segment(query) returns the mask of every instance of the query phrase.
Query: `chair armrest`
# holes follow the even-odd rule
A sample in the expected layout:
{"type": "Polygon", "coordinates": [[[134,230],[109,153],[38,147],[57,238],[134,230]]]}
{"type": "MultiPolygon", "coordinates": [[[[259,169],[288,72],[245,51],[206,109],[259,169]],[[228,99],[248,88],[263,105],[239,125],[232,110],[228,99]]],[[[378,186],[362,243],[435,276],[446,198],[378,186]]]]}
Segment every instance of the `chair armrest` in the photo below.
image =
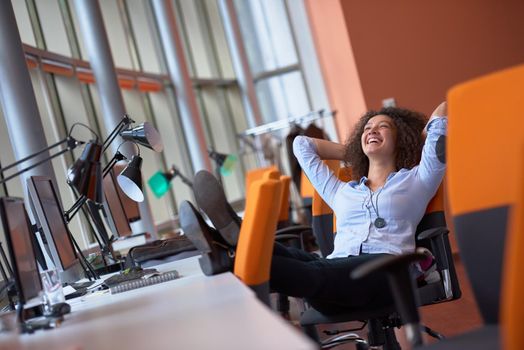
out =
{"type": "Polygon", "coordinates": [[[449,230],[445,227],[438,227],[423,231],[417,235],[417,241],[428,240],[431,246],[431,253],[435,256],[439,273],[441,274],[446,300],[460,297],[461,293],[457,282],[456,274],[453,264],[451,248],[449,244],[449,238],[447,237],[449,230]]]}
{"type": "Polygon", "coordinates": [[[279,235],[290,234],[299,234],[306,231],[310,231],[313,229],[309,226],[303,225],[294,225],[296,226],[291,226],[276,230],[276,235],[281,236],[279,235]]]}
{"type": "Polygon", "coordinates": [[[408,269],[410,264],[413,262],[425,259],[427,256],[419,251],[414,253],[399,255],[393,255],[383,256],[363,264],[354,269],[351,274],[351,278],[355,279],[359,279],[367,276],[373,273],[380,271],[392,272],[393,273],[398,269],[404,268],[408,269]]]}
{"type": "Polygon", "coordinates": [[[417,240],[419,241],[427,239],[432,239],[436,237],[445,235],[449,233],[449,230],[445,227],[437,227],[431,229],[425,230],[418,234],[417,236],[417,240]]]}
{"type": "Polygon", "coordinates": [[[283,228],[276,231],[275,236],[275,240],[299,249],[304,249],[304,245],[302,233],[307,232],[312,230],[310,226],[301,225],[292,226],[283,228]]]}

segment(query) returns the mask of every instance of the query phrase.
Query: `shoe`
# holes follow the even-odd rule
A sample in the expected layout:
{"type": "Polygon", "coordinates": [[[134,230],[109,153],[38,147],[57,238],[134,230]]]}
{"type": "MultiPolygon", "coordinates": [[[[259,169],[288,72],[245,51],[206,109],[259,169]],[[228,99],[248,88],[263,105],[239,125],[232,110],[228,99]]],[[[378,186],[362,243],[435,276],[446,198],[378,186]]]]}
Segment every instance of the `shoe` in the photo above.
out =
{"type": "Polygon", "coordinates": [[[205,170],[201,170],[195,175],[193,185],[196,202],[199,207],[208,217],[220,234],[228,244],[234,247],[237,245],[240,230],[241,220],[230,205],[227,200],[222,186],[216,178],[212,174],[205,170]]]}
{"type": "Polygon", "coordinates": [[[209,276],[233,270],[234,262],[234,249],[227,244],[219,233],[205,222],[200,213],[190,202],[183,200],[179,208],[179,218],[181,227],[184,233],[199,251],[202,255],[199,259],[199,263],[204,274],[209,276]]]}

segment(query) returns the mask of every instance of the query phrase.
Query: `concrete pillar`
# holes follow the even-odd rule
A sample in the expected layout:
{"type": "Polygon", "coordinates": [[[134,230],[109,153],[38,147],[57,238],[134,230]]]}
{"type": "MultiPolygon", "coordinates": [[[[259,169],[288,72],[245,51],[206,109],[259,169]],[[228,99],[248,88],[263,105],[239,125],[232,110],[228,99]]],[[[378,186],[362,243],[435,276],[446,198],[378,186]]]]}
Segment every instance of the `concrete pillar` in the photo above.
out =
{"type": "MultiPolygon", "coordinates": [[[[118,125],[125,113],[125,108],[118,80],[100,7],[98,0],[74,0],[75,8],[86,48],[88,52],[90,65],[91,65],[100,97],[104,123],[107,131],[110,132],[118,125]]],[[[139,204],[141,219],[140,224],[134,225],[134,230],[142,232],[150,232],[155,238],[157,233],[149,204],[145,195],[145,200],[139,204]]],[[[121,152],[129,157],[137,152],[132,144],[126,143],[120,149],[121,152]]],[[[119,144],[123,141],[121,137],[117,137],[110,147],[114,155],[119,144]]]]}

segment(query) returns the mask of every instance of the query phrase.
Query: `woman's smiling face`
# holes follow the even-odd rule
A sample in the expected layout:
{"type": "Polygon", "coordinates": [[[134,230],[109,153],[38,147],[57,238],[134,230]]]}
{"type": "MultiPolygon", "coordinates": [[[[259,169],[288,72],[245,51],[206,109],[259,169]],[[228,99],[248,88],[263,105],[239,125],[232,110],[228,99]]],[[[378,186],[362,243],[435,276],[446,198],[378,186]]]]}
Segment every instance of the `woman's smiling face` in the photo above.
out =
{"type": "Polygon", "coordinates": [[[388,115],[376,115],[368,120],[368,121],[364,127],[364,131],[361,138],[361,143],[363,151],[368,158],[372,156],[389,157],[394,157],[396,148],[397,129],[393,120],[388,115]]]}

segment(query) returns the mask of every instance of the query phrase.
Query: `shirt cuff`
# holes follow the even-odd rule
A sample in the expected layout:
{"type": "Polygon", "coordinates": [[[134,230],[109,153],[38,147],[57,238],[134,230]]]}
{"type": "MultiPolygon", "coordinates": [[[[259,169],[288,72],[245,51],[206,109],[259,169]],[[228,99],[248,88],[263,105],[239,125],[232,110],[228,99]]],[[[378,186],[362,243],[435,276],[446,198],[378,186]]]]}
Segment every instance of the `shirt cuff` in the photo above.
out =
{"type": "Polygon", "coordinates": [[[433,116],[428,123],[426,127],[427,132],[430,133],[435,133],[441,135],[446,135],[447,133],[447,117],[445,116],[433,116]]]}
{"type": "Polygon", "coordinates": [[[306,136],[300,135],[294,138],[293,145],[294,154],[297,155],[297,152],[300,152],[307,149],[311,149],[315,151],[316,153],[316,146],[315,142],[308,137],[306,136]]]}

